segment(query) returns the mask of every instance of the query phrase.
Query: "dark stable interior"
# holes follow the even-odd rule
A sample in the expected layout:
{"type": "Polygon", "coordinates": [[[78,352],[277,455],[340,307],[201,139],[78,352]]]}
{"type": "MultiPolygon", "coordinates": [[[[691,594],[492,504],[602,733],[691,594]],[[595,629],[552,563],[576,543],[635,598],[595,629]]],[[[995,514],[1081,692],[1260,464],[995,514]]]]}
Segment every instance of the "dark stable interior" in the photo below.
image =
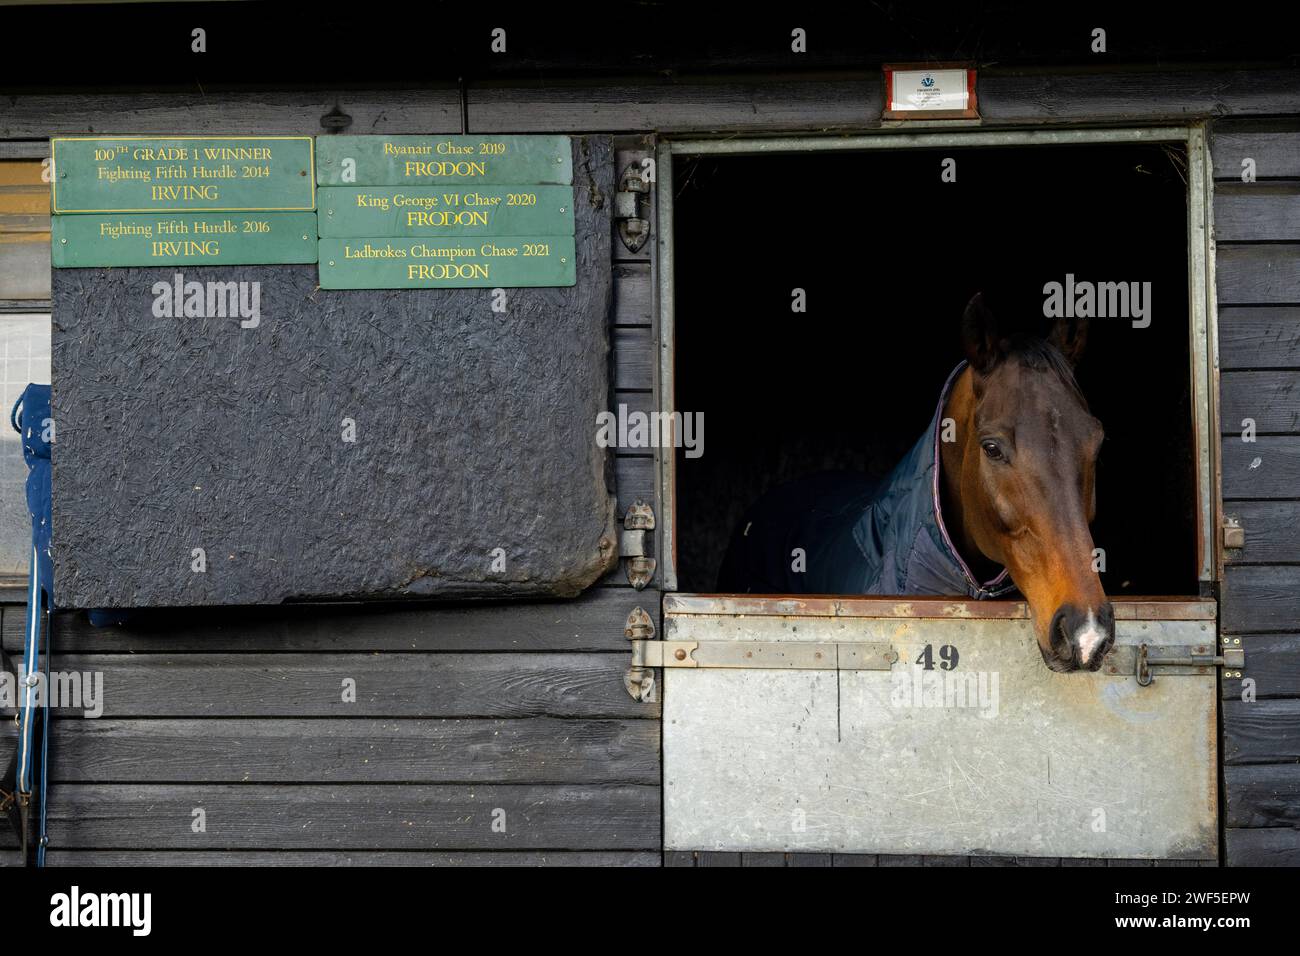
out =
{"type": "Polygon", "coordinates": [[[728,538],[747,507],[775,484],[830,468],[886,474],[930,423],[943,382],[963,355],[959,323],[969,297],[981,290],[998,314],[1025,328],[1045,327],[1043,286],[1052,281],[1151,282],[1151,325],[1136,329],[1127,318],[1095,318],[1075,377],[1107,433],[1098,462],[1094,542],[1107,555],[1102,584],[1113,595],[1193,595],[1197,593],[1195,472],[1189,346],[1185,151],[1174,146],[1126,144],[679,157],[674,165],[675,410],[704,413],[704,455],[694,459],[676,450],[677,561],[680,591],[713,592],[728,538]],[[940,180],[944,159],[956,159],[956,182],[940,180]],[[791,312],[795,288],[806,291],[806,313],[791,312]]]}

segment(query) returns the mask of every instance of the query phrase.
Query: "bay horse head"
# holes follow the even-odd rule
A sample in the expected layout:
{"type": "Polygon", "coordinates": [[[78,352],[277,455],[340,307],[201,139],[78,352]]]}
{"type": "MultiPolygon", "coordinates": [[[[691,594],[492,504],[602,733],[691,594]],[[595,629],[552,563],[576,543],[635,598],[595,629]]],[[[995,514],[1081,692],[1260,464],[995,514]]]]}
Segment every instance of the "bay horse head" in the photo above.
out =
{"type": "Polygon", "coordinates": [[[1095,465],[1103,437],[1102,424],[1093,417],[1072,373],[1086,340],[1086,325],[1077,320],[1058,322],[1049,335],[1008,332],[978,294],[968,305],[963,320],[963,339],[969,365],[953,386],[944,414],[956,422],[956,440],[942,444],[943,485],[952,533],[958,535],[964,553],[1005,567],[1029,605],[1044,662],[1054,671],[1097,670],[1114,641],[1114,615],[1094,565],[1094,545],[1089,526],[1095,515],[1095,465]]]}

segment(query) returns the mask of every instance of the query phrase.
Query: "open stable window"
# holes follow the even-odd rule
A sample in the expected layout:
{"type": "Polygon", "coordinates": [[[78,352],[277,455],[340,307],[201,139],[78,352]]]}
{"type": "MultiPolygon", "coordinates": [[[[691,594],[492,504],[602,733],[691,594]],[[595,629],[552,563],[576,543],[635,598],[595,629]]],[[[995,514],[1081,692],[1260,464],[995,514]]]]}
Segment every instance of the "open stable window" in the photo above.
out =
{"type": "Polygon", "coordinates": [[[26,584],[31,534],[24,491],[27,472],[18,436],[8,423],[9,411],[28,383],[50,383],[50,318],[47,311],[50,294],[50,191],[44,175],[44,164],[39,160],[1,160],[0,165],[0,374],[0,400],[6,421],[0,428],[0,586],[26,584]]]}
{"type": "Polygon", "coordinates": [[[832,468],[886,475],[930,423],[941,387],[963,354],[959,321],[971,295],[981,291],[1022,314],[1042,315],[1046,282],[1139,281],[1150,318],[1094,318],[1076,377],[1106,435],[1098,460],[1095,544],[1105,552],[1104,584],[1109,595],[1195,595],[1209,571],[1198,535],[1210,488],[1198,486],[1198,420],[1193,382],[1185,143],[1138,141],[1041,147],[1007,146],[780,152],[755,155],[684,154],[676,159],[673,250],[673,409],[702,413],[708,424],[708,454],[693,458],[678,450],[667,491],[675,507],[671,557],[679,591],[713,592],[729,537],[745,510],[770,487],[832,468]],[[771,224],[757,241],[719,242],[712,226],[748,197],[780,194],[799,228],[771,224]],[[955,182],[940,178],[945,160],[955,163],[955,182]]]}
{"type": "Polygon", "coordinates": [[[706,454],[666,456],[663,462],[665,597],[663,646],[642,653],[642,664],[664,666],[665,837],[668,848],[1210,859],[1217,854],[1216,619],[1218,492],[1216,479],[1213,302],[1206,271],[1209,206],[1205,140],[1199,128],[1088,131],[885,133],[857,138],[674,142],[661,146],[660,219],[667,247],[661,265],[661,409],[702,415],[708,425],[706,454]],[[785,482],[833,470],[885,477],[931,425],[942,386],[963,357],[961,323],[966,302],[978,291],[1021,315],[1044,316],[1048,284],[1130,283],[1143,302],[1122,316],[1093,317],[1075,378],[1106,433],[1096,468],[1096,517],[1091,526],[1103,586],[1114,607],[1116,643],[1097,672],[1055,673],[1044,665],[1024,598],[976,601],[965,595],[723,594],[718,575],[733,534],[755,500],[785,482]],[[755,230],[723,239],[719,224],[737,222],[738,210],[753,211],[755,230]]]}

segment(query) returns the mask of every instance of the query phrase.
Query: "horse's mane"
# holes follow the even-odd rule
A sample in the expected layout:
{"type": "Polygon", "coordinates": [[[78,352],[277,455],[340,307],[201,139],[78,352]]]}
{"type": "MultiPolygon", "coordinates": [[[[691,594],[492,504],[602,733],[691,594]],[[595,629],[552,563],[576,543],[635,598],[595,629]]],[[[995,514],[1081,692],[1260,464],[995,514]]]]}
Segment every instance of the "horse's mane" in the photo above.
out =
{"type": "Polygon", "coordinates": [[[1054,372],[1058,377],[1072,392],[1085,410],[1089,410],[1088,402],[1076,380],[1072,364],[1053,343],[1039,336],[1024,336],[1011,339],[998,364],[1012,358],[1017,359],[1024,365],[1035,370],[1054,372]]]}

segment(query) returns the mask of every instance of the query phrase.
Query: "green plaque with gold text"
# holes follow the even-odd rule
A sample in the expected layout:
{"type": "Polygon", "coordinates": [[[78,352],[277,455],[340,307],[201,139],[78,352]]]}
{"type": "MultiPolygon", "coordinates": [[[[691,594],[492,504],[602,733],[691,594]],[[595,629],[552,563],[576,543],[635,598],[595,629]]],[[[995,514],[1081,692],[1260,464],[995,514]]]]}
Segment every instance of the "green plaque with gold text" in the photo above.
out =
{"type": "Polygon", "coordinates": [[[206,213],[168,212],[154,214],[104,215],[71,215],[51,217],[52,266],[59,268],[193,264],[225,265],[315,263],[318,249],[316,213],[206,213]]]}
{"type": "Polygon", "coordinates": [[[421,186],[319,187],[318,194],[320,235],[327,237],[356,236],[379,236],[570,235],[574,234],[573,187],[556,185],[525,185],[464,187],[449,185],[440,187],[421,186]]]}
{"type": "Polygon", "coordinates": [[[159,137],[77,137],[52,139],[53,168],[52,212],[56,214],[173,211],[312,211],[315,207],[314,141],[312,137],[207,137],[167,136],[159,137]]]}
{"type": "Polygon", "coordinates": [[[572,181],[572,158],[570,138],[562,135],[485,135],[479,136],[407,136],[342,135],[317,137],[319,185],[370,185],[513,184],[524,183],[569,185],[572,181]]]}
{"type": "Polygon", "coordinates": [[[370,289],[573,286],[576,282],[575,243],[573,236],[499,237],[485,238],[321,238],[319,242],[319,276],[322,289],[370,289]]]}

